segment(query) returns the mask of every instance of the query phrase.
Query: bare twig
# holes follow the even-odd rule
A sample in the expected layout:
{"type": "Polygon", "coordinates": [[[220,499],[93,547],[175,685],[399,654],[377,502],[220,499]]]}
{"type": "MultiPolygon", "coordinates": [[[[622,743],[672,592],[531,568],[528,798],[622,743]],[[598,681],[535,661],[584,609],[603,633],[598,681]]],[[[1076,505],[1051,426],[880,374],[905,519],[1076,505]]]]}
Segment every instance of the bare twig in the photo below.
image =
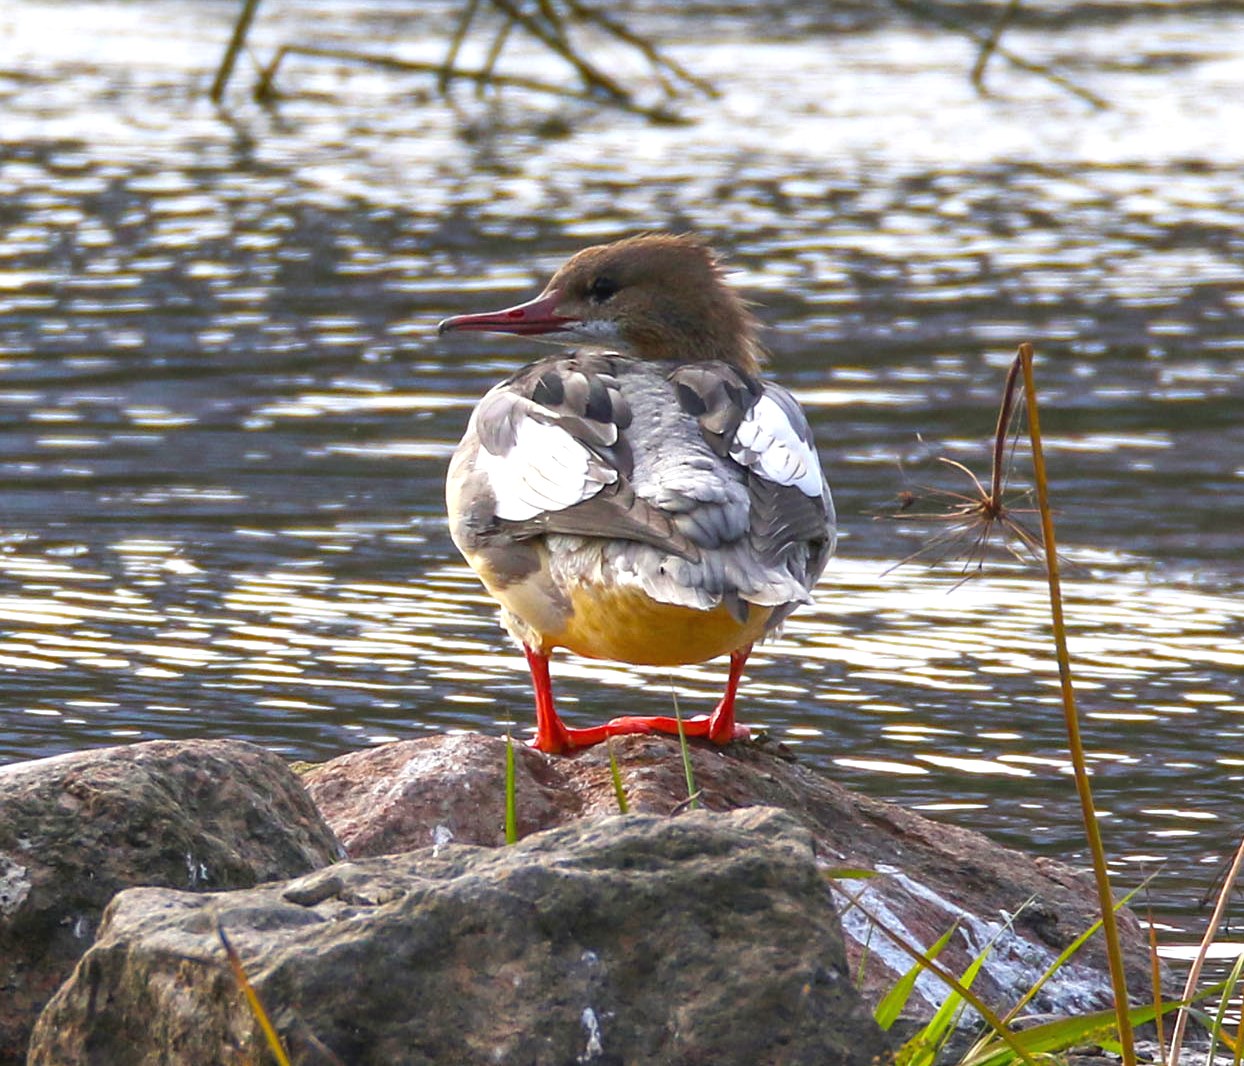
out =
{"type": "MultiPolygon", "coordinates": [[[[275,77],[286,57],[290,54],[362,63],[405,72],[434,74],[439,92],[446,93],[454,80],[472,81],[479,95],[489,86],[509,86],[569,98],[609,104],[658,123],[678,123],[681,119],[664,106],[647,106],[636,102],[633,93],[578,49],[569,32],[567,18],[594,25],[640,53],[647,61],[667,100],[678,94],[678,82],[711,96],[717,95],[713,87],[661,53],[654,44],[578,0],[536,0],[534,7],[523,0],[486,0],[503,18],[489,48],[482,68],[465,70],[458,66],[468,33],[478,24],[483,8],[481,0],[465,0],[441,63],[409,61],[351,49],[289,44],[279,46],[269,61],[259,69],[259,79],[252,93],[261,102],[276,96],[275,77]],[[497,62],[517,25],[572,67],[582,83],[578,91],[525,76],[496,74],[497,62]]],[[[243,7],[211,89],[212,100],[220,101],[261,0],[243,0],[243,7]]]]}
{"type": "Polygon", "coordinates": [[[450,81],[453,76],[458,54],[470,25],[473,20],[478,9],[479,0],[468,0],[453,35],[437,81],[439,91],[443,93],[447,90],[450,81]]]}
{"type": "MultiPolygon", "coordinates": [[[[363,63],[401,72],[439,75],[444,64],[401,60],[391,56],[353,51],[345,49],[284,45],[278,49],[269,63],[261,69],[259,80],[254,91],[255,98],[259,100],[269,99],[275,93],[274,86],[275,77],[285,58],[290,55],[363,63]]],[[[520,76],[495,74],[489,70],[459,69],[454,72],[454,78],[477,83],[493,84],[525,89],[573,99],[598,99],[588,92],[520,76]]],[[[674,120],[670,114],[658,108],[647,108],[630,101],[612,101],[620,107],[655,121],[669,122],[674,120]]]]}
{"type": "Polygon", "coordinates": [[[215,103],[220,102],[236,63],[237,56],[243,47],[260,0],[243,0],[243,6],[233,31],[231,38],[216,74],[209,92],[210,99],[215,103]]]}
{"type": "Polygon", "coordinates": [[[548,24],[549,30],[569,48],[570,44],[563,21],[560,14],[553,7],[552,0],[536,0],[538,10],[548,24]]]}
{"type": "Polygon", "coordinates": [[[558,18],[551,19],[551,27],[526,13],[512,0],[489,0],[493,5],[573,67],[589,91],[602,94],[615,103],[630,105],[631,99],[630,94],[596,66],[576,53],[568,44],[558,18]]]}
{"type": "Polygon", "coordinates": [[[512,20],[506,19],[497,33],[486,57],[484,65],[480,70],[486,77],[476,82],[476,95],[482,96],[488,84],[493,84],[495,66],[508,39],[514,24],[512,20]]]}
{"type": "Polygon", "coordinates": [[[983,81],[985,70],[989,60],[996,50],[1003,33],[1013,20],[1019,9],[1022,0],[1009,0],[1008,4],[996,21],[988,36],[982,43],[971,74],[971,82],[980,94],[985,92],[983,81]]]}
{"type": "MultiPolygon", "coordinates": [[[[1048,65],[1030,61],[995,42],[991,51],[1015,67],[1037,75],[1084,101],[1097,110],[1109,110],[1109,103],[1090,90],[1075,83],[1048,65]]],[[[978,30],[952,15],[921,0],[890,0],[891,3],[903,10],[943,27],[965,35],[983,48],[989,38],[980,34],[978,30]]]]}
{"type": "MultiPolygon", "coordinates": [[[[721,95],[712,84],[694,74],[660,51],[648,40],[630,31],[626,26],[609,16],[576,0],[566,0],[567,6],[574,14],[585,21],[594,23],[643,54],[659,78],[663,70],[712,99],[721,95]]],[[[674,92],[662,76],[668,95],[673,96],[674,92]]]]}

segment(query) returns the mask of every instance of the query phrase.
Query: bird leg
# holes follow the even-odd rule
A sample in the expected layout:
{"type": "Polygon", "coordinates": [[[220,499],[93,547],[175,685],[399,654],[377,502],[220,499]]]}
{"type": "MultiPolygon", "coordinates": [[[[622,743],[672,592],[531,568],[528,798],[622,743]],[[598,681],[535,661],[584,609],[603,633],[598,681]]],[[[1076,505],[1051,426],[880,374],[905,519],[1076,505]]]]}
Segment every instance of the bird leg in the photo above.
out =
{"type": "MultiPolygon", "coordinates": [[[[731,654],[729,675],[724,695],[711,715],[700,715],[681,721],[681,732],[687,736],[702,736],[719,745],[724,745],[734,740],[746,739],[749,735],[747,727],[735,723],[734,706],[739,683],[752,646],[748,645],[731,654]]],[[[613,719],[604,728],[608,735],[659,732],[677,735],[680,730],[680,722],[676,717],[657,716],[653,717],[622,717],[613,719]]]]}
{"type": "Polygon", "coordinates": [[[537,725],[536,736],[528,743],[536,749],[551,754],[561,753],[603,742],[609,734],[607,726],[602,726],[578,729],[566,727],[560,720],[554,705],[549,667],[549,655],[523,644],[524,650],[531,674],[535,694],[537,725]]]}
{"type": "MultiPolygon", "coordinates": [[[[537,724],[536,735],[528,744],[545,753],[558,754],[600,743],[610,736],[658,732],[678,735],[680,722],[676,717],[661,716],[645,717],[631,716],[615,718],[605,725],[585,728],[569,728],[561,722],[554,705],[549,667],[549,655],[523,644],[535,693],[537,724]]],[[[747,727],[735,723],[734,705],[743,670],[751,649],[749,645],[732,653],[726,691],[711,715],[699,715],[681,722],[681,732],[687,736],[706,737],[715,744],[722,745],[750,736],[747,727]]]]}

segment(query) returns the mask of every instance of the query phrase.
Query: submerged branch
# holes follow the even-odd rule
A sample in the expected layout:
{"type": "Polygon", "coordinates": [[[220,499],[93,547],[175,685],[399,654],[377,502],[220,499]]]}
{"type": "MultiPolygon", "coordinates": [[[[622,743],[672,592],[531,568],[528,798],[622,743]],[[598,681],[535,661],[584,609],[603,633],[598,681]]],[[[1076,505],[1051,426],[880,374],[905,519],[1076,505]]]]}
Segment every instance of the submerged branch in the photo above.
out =
{"type": "Polygon", "coordinates": [[[451,39],[450,45],[437,80],[438,90],[443,93],[447,90],[451,78],[454,74],[458,54],[465,39],[466,35],[478,9],[479,0],[468,0],[451,39]]]}
{"type": "Polygon", "coordinates": [[[1008,5],[996,21],[988,36],[982,43],[971,73],[971,80],[978,93],[986,92],[983,81],[985,70],[991,57],[996,51],[1003,33],[1013,20],[1019,9],[1022,0],[1009,0],[1008,5]]]}
{"type": "Polygon", "coordinates": [[[243,47],[260,0],[244,0],[243,7],[235,26],[228,45],[209,91],[210,99],[215,103],[220,103],[225,89],[235,67],[237,56],[243,47]]]}
{"type": "MultiPolygon", "coordinates": [[[[478,93],[491,86],[520,88],[562,97],[608,104],[661,124],[680,121],[666,106],[640,104],[633,92],[597,64],[571,38],[568,22],[574,21],[595,27],[617,42],[641,54],[667,102],[687,89],[715,97],[715,88],[663,53],[654,42],[628,29],[624,24],[578,0],[537,0],[534,7],[517,0],[485,0],[503,19],[495,32],[482,67],[464,70],[458,64],[464,46],[484,7],[482,0],[466,0],[454,27],[444,59],[439,63],[401,60],[391,56],[345,48],[283,43],[260,70],[253,96],[260,101],[275,98],[275,78],[286,56],[295,55],[355,62],[410,73],[434,75],[439,92],[446,93],[455,79],[474,82],[478,93]],[[570,66],[581,83],[577,89],[538,79],[496,73],[496,64],[517,26],[570,66]]],[[[209,94],[215,102],[222,98],[261,0],[243,0],[243,7],[209,94]]]]}
{"type": "MultiPolygon", "coordinates": [[[[407,73],[441,75],[445,69],[442,63],[401,60],[384,54],[358,52],[346,49],[306,46],[283,45],[275,53],[272,60],[262,69],[254,91],[254,98],[261,102],[273,99],[277,95],[274,86],[275,77],[286,56],[291,55],[359,63],[407,73]]],[[[599,97],[583,90],[515,75],[498,74],[489,69],[459,69],[452,71],[452,77],[473,82],[480,86],[494,85],[518,88],[576,100],[599,101],[599,97]]],[[[678,116],[660,107],[648,107],[629,101],[615,101],[616,106],[657,123],[678,123],[678,116]]]]}
{"type": "MultiPolygon", "coordinates": [[[[445,94],[456,79],[474,82],[478,93],[489,86],[516,87],[615,106],[655,122],[678,121],[666,107],[639,104],[630,88],[614,77],[571,38],[572,24],[590,27],[643,58],[667,103],[690,91],[713,99],[720,95],[716,88],[666,54],[654,41],[632,30],[617,17],[581,0],[465,0],[452,32],[444,59],[439,64],[405,61],[349,49],[286,44],[278,48],[272,60],[261,69],[256,99],[272,98],[274,77],[284,57],[290,54],[327,57],[435,76],[437,89],[445,94]],[[517,75],[495,74],[496,64],[517,27],[570,66],[582,85],[578,91],[517,75]],[[481,68],[463,70],[457,65],[469,34],[479,23],[486,5],[501,17],[481,68]]],[[[898,9],[969,38],[980,47],[970,77],[978,92],[984,93],[984,72],[995,54],[1017,68],[1036,74],[1098,109],[1109,108],[1105,100],[1048,65],[1032,61],[1002,46],[1001,37],[1018,13],[1022,0],[1010,0],[987,34],[928,0],[889,0],[898,9]]],[[[209,93],[214,102],[221,102],[261,0],[242,0],[241,11],[209,93]]]]}
{"type": "MultiPolygon", "coordinates": [[[[994,54],[1004,59],[1013,66],[1039,76],[1084,101],[1096,110],[1107,110],[1110,106],[1108,102],[1090,90],[1074,82],[1047,64],[1034,62],[1002,46],[996,38],[1001,36],[998,27],[990,35],[982,35],[978,29],[944,10],[922,0],[889,0],[898,8],[942,27],[964,35],[980,46],[985,59],[994,54]]],[[[974,84],[983,92],[983,83],[974,78],[974,84]]],[[[978,58],[978,64],[983,72],[983,62],[978,58]]]]}
{"type": "Polygon", "coordinates": [[[547,2],[541,3],[538,8],[545,17],[543,21],[528,14],[513,0],[488,0],[507,16],[509,20],[519,25],[570,65],[578,74],[589,92],[598,92],[614,103],[630,105],[631,95],[589,60],[577,53],[568,40],[560,17],[547,2]]]}
{"type": "Polygon", "coordinates": [[[644,55],[656,75],[660,78],[668,96],[674,96],[677,90],[670,86],[662,75],[662,71],[711,98],[718,98],[721,94],[710,82],[697,76],[659,50],[647,39],[630,31],[621,23],[607,15],[584,4],[579,0],[566,0],[567,6],[573,13],[584,21],[596,24],[610,33],[622,42],[631,46],[644,55]]]}

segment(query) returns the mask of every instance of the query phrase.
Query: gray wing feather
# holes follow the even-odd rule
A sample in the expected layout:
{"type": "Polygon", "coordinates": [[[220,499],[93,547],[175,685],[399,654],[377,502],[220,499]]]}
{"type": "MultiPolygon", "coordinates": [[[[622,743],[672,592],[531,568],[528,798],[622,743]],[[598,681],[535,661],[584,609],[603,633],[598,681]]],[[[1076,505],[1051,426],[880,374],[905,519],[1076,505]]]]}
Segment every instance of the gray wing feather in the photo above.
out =
{"type": "MultiPolygon", "coordinates": [[[[805,414],[791,392],[773,383],[752,379],[728,364],[702,363],[680,368],[671,375],[682,410],[697,417],[705,442],[737,472],[745,500],[746,551],[721,552],[724,585],[751,601],[773,606],[789,604],[782,617],[798,602],[807,601],[835,546],[835,513],[805,414]]],[[[716,585],[716,573],[705,573],[707,584],[716,585]]]]}
{"type": "MultiPolygon", "coordinates": [[[[656,503],[637,494],[631,482],[633,459],[625,435],[632,422],[632,410],[620,387],[611,356],[591,354],[547,359],[524,369],[485,398],[477,413],[479,443],[489,453],[506,455],[518,444],[523,419],[554,428],[581,448],[586,466],[584,474],[557,461],[559,456],[529,456],[523,464],[524,476],[545,492],[545,498],[562,503],[500,522],[500,533],[515,540],[551,534],[634,540],[691,560],[700,557],[699,548],[656,503]],[[579,488],[557,491],[558,480],[575,482],[579,488]]],[[[579,452],[566,448],[560,451],[572,465],[579,460],[579,452]]]]}
{"type": "Polygon", "coordinates": [[[506,456],[518,448],[514,466],[531,485],[523,490],[550,503],[543,508],[511,506],[508,520],[488,496],[515,490],[496,484],[513,470],[497,468],[489,485],[473,487],[472,528],[513,544],[537,537],[566,538],[559,551],[599,551],[600,564],[623,580],[633,581],[659,601],[708,609],[723,603],[737,616],[745,617],[749,603],[773,608],[769,627],[775,627],[798,603],[806,602],[834,547],[834,512],[804,414],[790,392],[720,362],[704,362],[663,369],[600,351],[546,359],[525,369],[482,401],[474,420],[480,454],[470,461],[473,477],[488,483],[490,456],[506,456]]]}

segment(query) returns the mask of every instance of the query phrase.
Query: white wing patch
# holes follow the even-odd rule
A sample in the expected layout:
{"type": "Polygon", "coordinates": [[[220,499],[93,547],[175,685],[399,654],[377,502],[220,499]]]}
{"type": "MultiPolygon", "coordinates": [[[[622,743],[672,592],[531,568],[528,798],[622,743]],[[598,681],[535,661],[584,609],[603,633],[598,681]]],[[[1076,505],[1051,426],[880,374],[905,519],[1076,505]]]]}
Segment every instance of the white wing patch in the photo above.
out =
{"type": "Polygon", "coordinates": [[[736,462],[753,469],[766,479],[781,485],[794,485],[809,497],[820,497],[823,491],[823,475],[815,447],[798,432],[781,406],[771,395],[764,394],[754,404],[738,427],[729,454],[736,462]]]}
{"type": "Polygon", "coordinates": [[[502,455],[494,454],[481,445],[475,463],[475,470],[484,475],[496,500],[496,516],[504,520],[525,521],[545,512],[563,510],[594,496],[606,485],[616,482],[618,474],[597,458],[588,448],[558,425],[522,417],[515,428],[515,443],[502,455]]]}

